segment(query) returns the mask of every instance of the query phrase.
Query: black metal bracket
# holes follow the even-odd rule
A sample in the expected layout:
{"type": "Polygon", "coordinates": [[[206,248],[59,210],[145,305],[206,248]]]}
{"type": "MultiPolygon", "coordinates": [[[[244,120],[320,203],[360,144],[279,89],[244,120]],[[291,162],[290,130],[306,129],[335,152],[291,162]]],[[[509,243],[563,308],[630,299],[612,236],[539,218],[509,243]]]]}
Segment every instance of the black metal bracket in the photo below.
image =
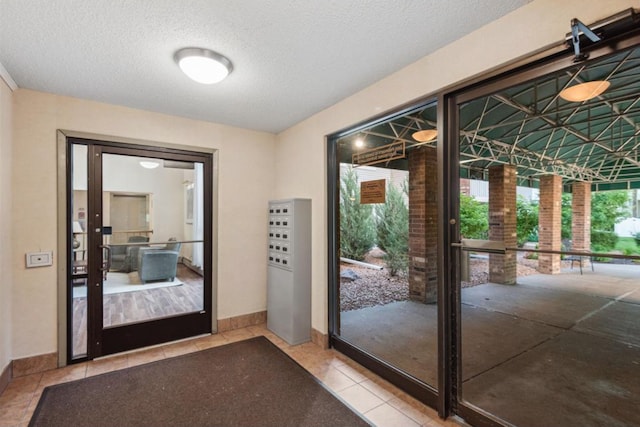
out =
{"type": "Polygon", "coordinates": [[[582,53],[580,49],[580,31],[588,38],[593,42],[598,42],[602,39],[591,30],[591,29],[575,17],[571,22],[571,26],[572,42],[574,49],[575,56],[574,58],[574,62],[580,62],[585,60],[589,57],[588,53],[582,53]]]}

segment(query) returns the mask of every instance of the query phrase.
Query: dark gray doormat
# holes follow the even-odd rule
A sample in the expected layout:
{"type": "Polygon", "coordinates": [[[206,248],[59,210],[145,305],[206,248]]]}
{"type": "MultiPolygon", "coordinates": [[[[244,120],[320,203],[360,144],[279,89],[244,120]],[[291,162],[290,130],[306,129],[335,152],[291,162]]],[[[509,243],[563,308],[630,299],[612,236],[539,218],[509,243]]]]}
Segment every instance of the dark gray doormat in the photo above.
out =
{"type": "Polygon", "coordinates": [[[300,426],[369,426],[367,422],[338,399],[301,366],[263,336],[177,357],[45,388],[29,426],[118,426],[300,426]]]}

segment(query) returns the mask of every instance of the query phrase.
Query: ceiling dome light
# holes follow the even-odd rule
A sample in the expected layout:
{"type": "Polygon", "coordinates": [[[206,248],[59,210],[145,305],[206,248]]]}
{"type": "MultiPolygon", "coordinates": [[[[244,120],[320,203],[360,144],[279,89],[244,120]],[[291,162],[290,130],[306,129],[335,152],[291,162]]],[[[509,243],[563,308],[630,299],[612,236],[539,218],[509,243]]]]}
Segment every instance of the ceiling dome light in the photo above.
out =
{"type": "Polygon", "coordinates": [[[174,56],[175,61],[186,75],[195,81],[204,84],[212,84],[220,82],[230,74],[233,69],[232,63],[225,57],[217,53],[207,49],[199,48],[184,48],[177,51],[174,56]]]}
{"type": "Polygon", "coordinates": [[[592,81],[579,84],[566,88],[559,93],[559,96],[569,102],[581,102],[589,100],[596,97],[606,91],[610,85],[610,82],[606,81],[592,81]]]}
{"type": "Polygon", "coordinates": [[[365,146],[364,142],[362,138],[357,138],[355,141],[355,146],[359,148],[361,148],[365,146]]]}
{"type": "Polygon", "coordinates": [[[416,132],[412,134],[413,139],[419,142],[428,142],[434,140],[437,136],[437,130],[435,129],[430,129],[428,130],[421,130],[416,132]]]}
{"type": "Polygon", "coordinates": [[[160,166],[160,163],[155,161],[140,161],[139,163],[143,168],[150,169],[154,169],[160,166]]]}

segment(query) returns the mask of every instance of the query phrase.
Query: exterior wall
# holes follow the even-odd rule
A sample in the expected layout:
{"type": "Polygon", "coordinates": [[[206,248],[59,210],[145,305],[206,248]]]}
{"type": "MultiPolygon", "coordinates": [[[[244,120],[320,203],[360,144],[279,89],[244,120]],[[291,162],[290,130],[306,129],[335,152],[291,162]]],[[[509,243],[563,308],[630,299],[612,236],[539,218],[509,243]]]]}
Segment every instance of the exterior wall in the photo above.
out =
{"type": "Polygon", "coordinates": [[[437,243],[438,239],[437,174],[437,153],[435,148],[431,147],[422,147],[424,148],[411,151],[408,156],[409,172],[409,268],[408,274],[410,299],[425,303],[435,303],[437,299],[437,243]]]}
{"type": "Polygon", "coordinates": [[[56,264],[52,267],[24,269],[25,252],[39,250],[55,250],[57,246],[57,183],[56,129],[62,129],[219,149],[218,213],[218,258],[217,285],[217,317],[223,319],[266,310],[266,231],[264,227],[267,202],[274,197],[274,135],[71,98],[20,89],[13,93],[13,110],[12,197],[2,199],[11,201],[13,238],[10,253],[14,283],[11,301],[12,309],[12,359],[57,352],[57,285],[56,264]]]}
{"type": "MultiPolygon", "coordinates": [[[[547,175],[541,177],[540,182],[539,226],[539,249],[561,251],[561,209],[562,187],[562,177],[555,175],[547,175]]],[[[561,263],[561,258],[559,254],[541,254],[539,256],[539,272],[547,274],[556,274],[560,273],[561,263]]]]}
{"type": "Polygon", "coordinates": [[[11,174],[12,168],[12,120],[13,116],[12,93],[10,89],[0,77],[0,277],[3,277],[0,281],[0,393],[3,386],[1,378],[3,372],[12,360],[12,347],[11,343],[12,331],[12,314],[11,295],[13,288],[13,277],[11,256],[12,226],[11,206],[9,202],[11,198],[12,184],[11,174]]]}
{"type": "Polygon", "coordinates": [[[536,0],[446,46],[288,129],[278,135],[276,153],[276,198],[307,197],[312,199],[313,219],[312,327],[322,333],[328,332],[328,295],[326,175],[326,135],[339,131],[388,111],[396,110],[402,105],[512,61],[529,55],[550,45],[559,43],[570,30],[571,19],[577,17],[587,24],[597,21],[627,8],[637,7],[637,0],[567,0],[560,2],[553,0],[536,0]]]}
{"type": "MultiPolygon", "coordinates": [[[[506,247],[515,247],[517,243],[516,187],[517,179],[515,165],[500,165],[489,168],[489,240],[503,241],[506,247]]],[[[504,254],[490,254],[489,280],[494,283],[505,284],[516,284],[517,272],[517,265],[516,252],[509,251],[504,254]]]]}

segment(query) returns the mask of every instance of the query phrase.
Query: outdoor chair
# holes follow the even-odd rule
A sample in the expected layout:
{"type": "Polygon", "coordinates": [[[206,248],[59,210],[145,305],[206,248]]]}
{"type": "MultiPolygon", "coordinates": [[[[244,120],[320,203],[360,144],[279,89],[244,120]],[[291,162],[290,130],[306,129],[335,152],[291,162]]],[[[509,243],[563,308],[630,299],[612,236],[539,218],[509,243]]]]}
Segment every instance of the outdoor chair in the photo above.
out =
{"type": "Polygon", "coordinates": [[[591,265],[592,271],[595,271],[594,268],[593,258],[589,256],[569,256],[564,259],[571,262],[571,269],[573,269],[574,263],[578,263],[580,269],[580,273],[582,276],[583,272],[583,262],[588,259],[591,265]]]}

